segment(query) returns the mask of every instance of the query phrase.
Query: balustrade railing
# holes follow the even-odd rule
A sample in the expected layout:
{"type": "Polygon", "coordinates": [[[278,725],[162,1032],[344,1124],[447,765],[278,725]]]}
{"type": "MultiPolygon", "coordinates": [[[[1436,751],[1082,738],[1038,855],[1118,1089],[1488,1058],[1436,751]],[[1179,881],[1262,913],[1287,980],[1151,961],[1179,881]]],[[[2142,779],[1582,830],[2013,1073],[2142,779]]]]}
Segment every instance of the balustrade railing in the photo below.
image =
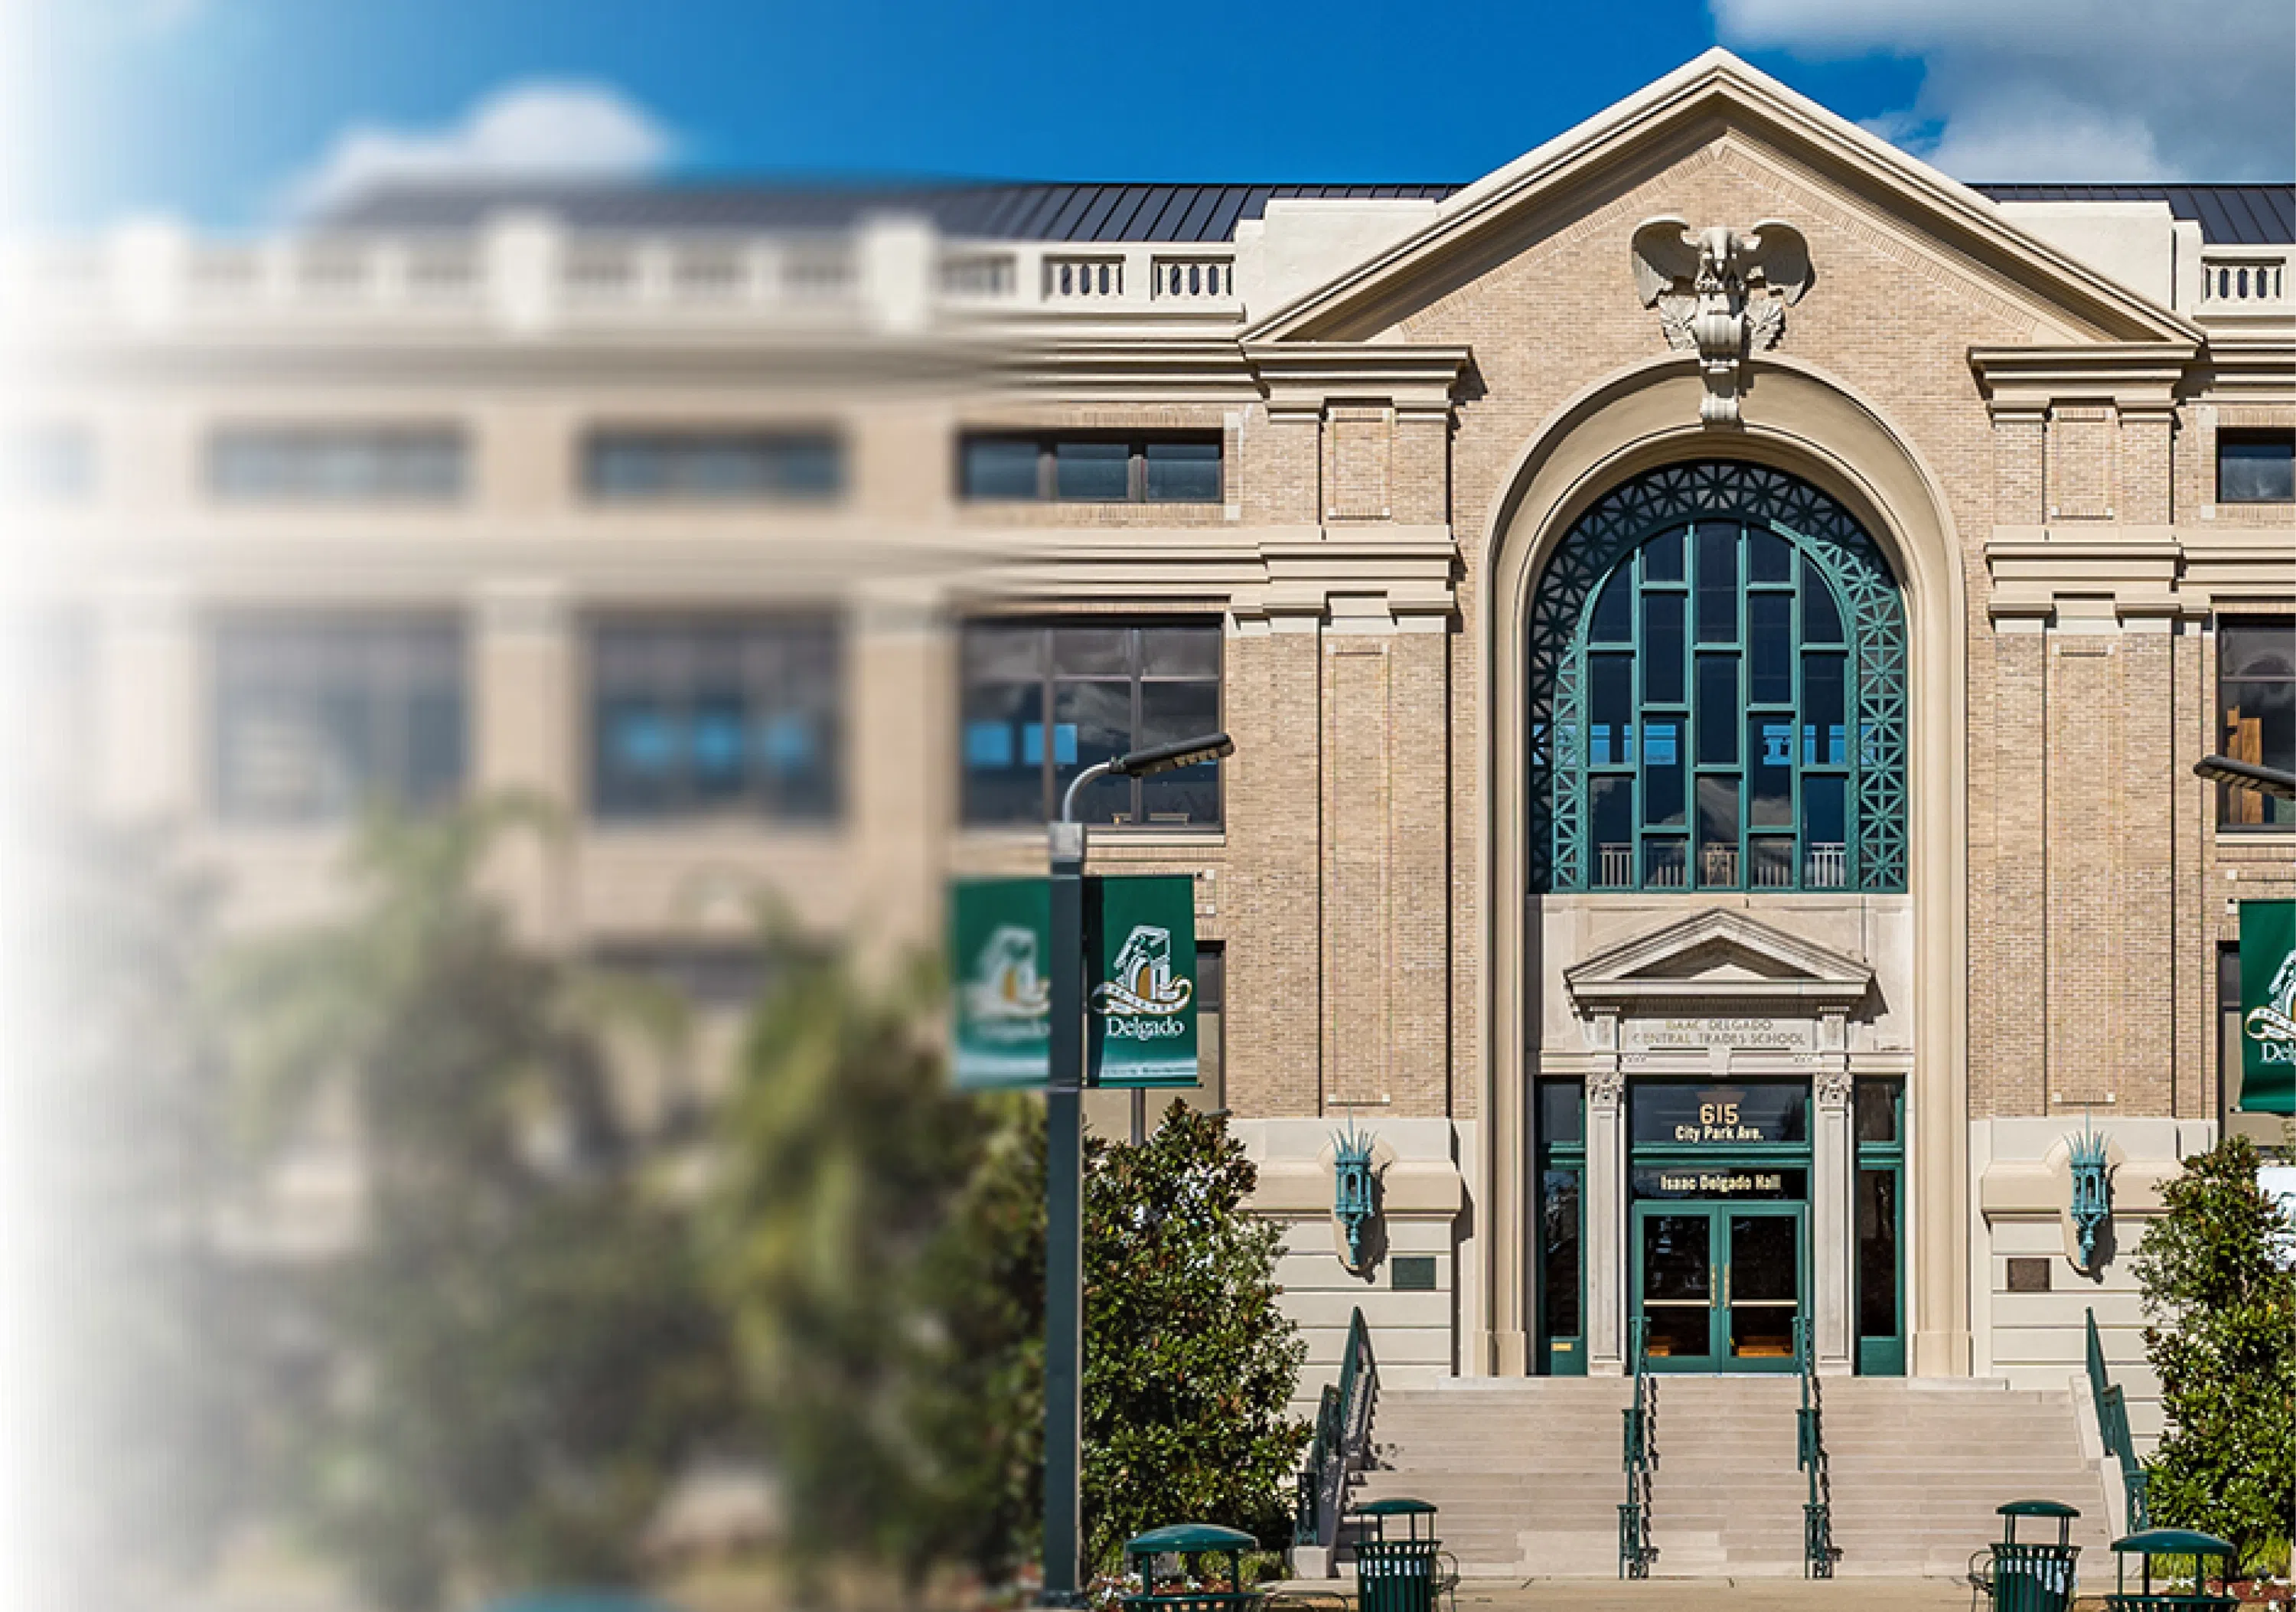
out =
{"type": "Polygon", "coordinates": [[[2203,257],[2201,278],[2201,312],[2246,310],[2274,311],[2268,305],[2284,304],[2288,298],[2290,256],[2282,250],[2267,249],[2234,255],[2212,253],[2203,257]]]}
{"type": "Polygon", "coordinates": [[[2126,1509],[2126,1532],[2134,1533],[2149,1528],[2148,1502],[2149,1476],[2136,1455],[2128,1426],[2123,1389],[2110,1382],[2093,1309],[2086,1310],[2087,1367],[2100,1435],[2106,1455],[2116,1458],[2120,1469],[2126,1509]]]}
{"type": "Polygon", "coordinates": [[[1623,1468],[1627,1496],[1619,1508],[1619,1576],[1622,1579],[1647,1579],[1659,1554],[1652,1537],[1652,1479],[1657,1463],[1655,1378],[1648,1371],[1648,1353],[1644,1318],[1637,1316],[1629,1320],[1628,1344],[1632,1358],[1631,1402],[1624,1410],[1623,1468]]]}
{"type": "Polygon", "coordinates": [[[1124,260],[1120,258],[1093,257],[1089,258],[1048,257],[1044,260],[1044,293],[1048,301],[1078,299],[1116,299],[1124,296],[1124,260]]]}
{"type": "Polygon", "coordinates": [[[1193,258],[1158,258],[1151,263],[1150,293],[1152,299],[1162,300],[1205,300],[1234,296],[1234,271],[1232,259],[1193,258]]]}
{"type": "Polygon", "coordinates": [[[815,316],[831,308],[865,316],[879,303],[905,318],[935,304],[967,318],[993,314],[1231,317],[1240,314],[1234,252],[1178,243],[939,241],[915,220],[867,220],[850,231],[764,233],[566,229],[544,219],[504,218],[461,232],[288,234],[252,240],[199,239],[171,226],[135,226],[98,242],[0,244],[0,304],[28,317],[111,315],[140,325],[266,317],[477,316],[533,330],[556,323],[701,310],[714,315],[815,316]]]}
{"type": "Polygon", "coordinates": [[[1373,1412],[1377,1394],[1377,1369],[1369,1332],[1359,1307],[1352,1314],[1339,1382],[1324,1387],[1308,1460],[1298,1477],[1294,1524],[1294,1544],[1332,1549],[1336,1543],[1350,1474],[1362,1469],[1367,1462],[1373,1412]]]}
{"type": "Polygon", "coordinates": [[[1808,1491],[1804,1509],[1804,1576],[1808,1579],[1831,1579],[1841,1552],[1831,1541],[1830,1472],[1823,1433],[1822,1385],[1816,1368],[1813,1330],[1807,1317],[1797,1317],[1794,1324],[1797,1368],[1800,1378],[1801,1403],[1798,1415],[1798,1466],[1808,1476],[1808,1491]]]}

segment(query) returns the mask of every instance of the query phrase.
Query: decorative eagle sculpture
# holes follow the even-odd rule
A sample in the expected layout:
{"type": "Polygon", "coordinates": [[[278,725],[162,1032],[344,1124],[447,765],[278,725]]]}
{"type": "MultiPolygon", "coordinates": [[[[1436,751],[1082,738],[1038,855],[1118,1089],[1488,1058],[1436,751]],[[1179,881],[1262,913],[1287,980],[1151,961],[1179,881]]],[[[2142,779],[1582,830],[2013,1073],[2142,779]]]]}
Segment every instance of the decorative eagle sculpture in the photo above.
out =
{"type": "Polygon", "coordinates": [[[1785,307],[1799,301],[1815,279],[1807,240],[1797,228],[1779,219],[1764,220],[1744,233],[1725,226],[1693,229],[1680,217],[1664,216],[1643,221],[1631,234],[1630,257],[1637,292],[1644,307],[1656,308],[1670,348],[1697,351],[1707,391],[1700,408],[1702,422],[1715,425],[1738,424],[1742,367],[1749,353],[1774,346],[1784,333],[1785,307]]]}

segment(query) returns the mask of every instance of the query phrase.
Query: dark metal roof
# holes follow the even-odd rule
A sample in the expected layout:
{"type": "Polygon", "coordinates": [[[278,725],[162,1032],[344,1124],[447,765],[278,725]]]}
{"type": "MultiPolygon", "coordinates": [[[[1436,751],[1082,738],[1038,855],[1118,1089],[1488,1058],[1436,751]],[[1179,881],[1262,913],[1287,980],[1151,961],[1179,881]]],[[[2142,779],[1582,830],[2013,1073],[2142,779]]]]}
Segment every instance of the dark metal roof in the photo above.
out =
{"type": "Polygon", "coordinates": [[[863,184],[841,185],[562,185],[537,186],[436,185],[380,188],[352,198],[315,220],[321,228],[348,230],[452,229],[471,227],[488,214],[509,209],[535,209],[556,215],[570,227],[611,230],[727,228],[773,230],[840,227],[870,212],[898,211],[924,213],[946,236],[1010,240],[1209,243],[1232,240],[1238,220],[1259,218],[1269,198],[1441,199],[1462,187],[1453,185],[960,184],[918,185],[863,184]]]}
{"type": "MultiPolygon", "coordinates": [[[[829,229],[849,226],[865,213],[898,211],[926,214],[944,235],[963,238],[1073,242],[1214,243],[1233,240],[1238,221],[1259,218],[1271,198],[1442,200],[1464,187],[1450,184],[1297,185],[998,183],[919,185],[822,183],[782,185],[580,184],[545,185],[436,185],[382,187],[352,198],[314,220],[320,228],[348,230],[460,229],[507,208],[551,212],[577,229],[829,229]]],[[[2198,220],[2210,244],[2296,243],[2296,184],[2212,185],[1984,184],[1972,187],[1997,201],[2161,201],[2177,218],[2198,220]]]]}
{"type": "Polygon", "coordinates": [[[2176,218],[2198,221],[2205,242],[2211,244],[2283,244],[2296,243],[2296,184],[2252,183],[2164,185],[2105,184],[1984,184],[1972,186],[1997,202],[2166,202],[2176,218]]]}

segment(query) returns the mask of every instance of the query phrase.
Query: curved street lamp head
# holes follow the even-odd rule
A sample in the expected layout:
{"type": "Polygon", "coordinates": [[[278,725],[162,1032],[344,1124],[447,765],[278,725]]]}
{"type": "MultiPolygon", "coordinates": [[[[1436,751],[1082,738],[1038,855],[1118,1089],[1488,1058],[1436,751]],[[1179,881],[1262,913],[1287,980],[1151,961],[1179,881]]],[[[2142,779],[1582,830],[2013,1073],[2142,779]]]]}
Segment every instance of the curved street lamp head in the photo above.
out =
{"type": "Polygon", "coordinates": [[[1120,776],[1140,777],[1233,754],[1234,744],[1225,732],[1200,736],[1128,753],[1110,763],[1111,771],[1120,776]]]}
{"type": "MultiPolygon", "coordinates": [[[[1232,754],[1235,745],[1224,731],[1136,750],[1083,769],[1071,781],[1062,794],[1060,814],[1053,827],[1073,824],[1075,802],[1085,787],[1103,777],[1142,777],[1232,754]]],[[[1081,856],[1081,839],[1077,840],[1074,848],[1062,851],[1062,855],[1081,856]]],[[[1066,846],[1066,837],[1055,832],[1054,839],[1066,846]]]]}
{"type": "Polygon", "coordinates": [[[2249,789],[2285,799],[2296,799],[2296,774],[2212,753],[2195,763],[2193,769],[2197,777],[2228,785],[2249,789]]]}

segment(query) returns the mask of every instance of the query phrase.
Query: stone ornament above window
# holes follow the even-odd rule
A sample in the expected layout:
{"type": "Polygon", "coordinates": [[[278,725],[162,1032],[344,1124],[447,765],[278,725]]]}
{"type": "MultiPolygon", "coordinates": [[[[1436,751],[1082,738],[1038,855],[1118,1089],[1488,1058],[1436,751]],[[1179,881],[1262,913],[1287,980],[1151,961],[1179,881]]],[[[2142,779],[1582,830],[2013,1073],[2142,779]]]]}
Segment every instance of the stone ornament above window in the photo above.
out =
{"type": "Polygon", "coordinates": [[[1719,226],[1693,230],[1679,217],[1661,216],[1639,224],[1631,237],[1630,256],[1637,292],[1644,307],[1656,308],[1669,347],[1697,352],[1707,394],[1701,399],[1700,420],[1708,426],[1738,424],[1743,365],[1750,352],[1774,347],[1784,333],[1785,307],[1799,301],[1815,280],[1807,240],[1798,229],[1778,219],[1763,220],[1747,233],[1719,226]]]}

